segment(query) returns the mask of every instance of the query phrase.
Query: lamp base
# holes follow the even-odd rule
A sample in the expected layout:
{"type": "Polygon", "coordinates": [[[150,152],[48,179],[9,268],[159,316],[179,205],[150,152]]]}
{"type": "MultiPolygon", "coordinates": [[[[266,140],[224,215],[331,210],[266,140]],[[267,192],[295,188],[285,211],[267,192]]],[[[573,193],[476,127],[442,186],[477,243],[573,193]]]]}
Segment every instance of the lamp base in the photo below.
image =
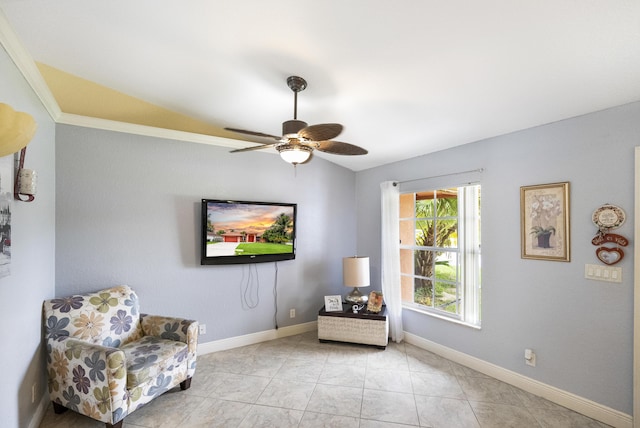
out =
{"type": "Polygon", "coordinates": [[[345,296],[345,302],[352,304],[363,304],[367,303],[368,299],[368,296],[362,294],[358,288],[359,287],[354,287],[354,288],[350,293],[345,296]]]}

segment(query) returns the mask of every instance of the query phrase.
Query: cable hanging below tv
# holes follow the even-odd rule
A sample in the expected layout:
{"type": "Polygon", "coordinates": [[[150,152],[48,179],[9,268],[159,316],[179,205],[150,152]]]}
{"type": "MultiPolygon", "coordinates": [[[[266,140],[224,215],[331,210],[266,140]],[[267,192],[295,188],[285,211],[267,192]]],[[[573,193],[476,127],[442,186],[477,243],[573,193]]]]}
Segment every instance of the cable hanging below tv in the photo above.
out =
{"type": "Polygon", "coordinates": [[[201,265],[215,265],[272,262],[295,259],[296,215],[298,205],[290,203],[260,202],[207,199],[202,199],[201,265]]]}

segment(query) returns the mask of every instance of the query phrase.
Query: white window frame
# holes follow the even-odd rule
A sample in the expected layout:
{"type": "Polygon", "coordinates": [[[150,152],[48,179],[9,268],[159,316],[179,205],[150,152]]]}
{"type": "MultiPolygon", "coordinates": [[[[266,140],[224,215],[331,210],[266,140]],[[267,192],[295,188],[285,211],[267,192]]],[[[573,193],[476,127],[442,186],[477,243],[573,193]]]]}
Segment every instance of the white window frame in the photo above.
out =
{"type": "MultiPolygon", "coordinates": [[[[452,313],[416,303],[403,300],[403,308],[414,310],[444,319],[479,328],[481,324],[480,300],[481,288],[480,268],[481,264],[480,221],[480,207],[476,206],[481,186],[478,182],[455,186],[434,186],[420,190],[400,191],[404,194],[412,194],[456,187],[458,188],[458,247],[457,251],[458,257],[458,267],[460,271],[458,293],[462,293],[462,305],[457,314],[452,313]]],[[[425,247],[417,247],[414,241],[411,245],[401,244],[400,248],[414,251],[425,247]]],[[[415,278],[414,262],[412,257],[411,274],[400,274],[411,277],[413,282],[415,278]]],[[[400,218],[400,221],[406,221],[408,218],[400,218]]]]}

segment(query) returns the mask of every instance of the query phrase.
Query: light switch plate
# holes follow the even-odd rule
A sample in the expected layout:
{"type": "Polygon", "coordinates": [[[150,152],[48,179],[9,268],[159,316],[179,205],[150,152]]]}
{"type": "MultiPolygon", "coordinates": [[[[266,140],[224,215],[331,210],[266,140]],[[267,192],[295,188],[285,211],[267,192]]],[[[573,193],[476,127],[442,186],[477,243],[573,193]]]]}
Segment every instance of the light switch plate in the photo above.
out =
{"type": "Polygon", "coordinates": [[[599,281],[621,283],[622,281],[622,267],[617,267],[605,265],[587,264],[585,266],[585,278],[599,281]]]}

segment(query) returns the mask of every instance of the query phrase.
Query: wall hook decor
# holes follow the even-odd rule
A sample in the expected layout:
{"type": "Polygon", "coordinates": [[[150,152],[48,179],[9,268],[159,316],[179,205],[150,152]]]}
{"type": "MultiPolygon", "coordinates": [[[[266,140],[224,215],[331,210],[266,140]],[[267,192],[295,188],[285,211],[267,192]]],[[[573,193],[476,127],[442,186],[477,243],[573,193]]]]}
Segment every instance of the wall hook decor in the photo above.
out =
{"type": "Polygon", "coordinates": [[[26,202],[32,202],[35,198],[37,183],[37,174],[35,170],[23,168],[26,154],[26,147],[21,148],[18,168],[14,185],[14,199],[26,202]],[[20,195],[26,195],[27,199],[22,199],[20,195]]]}
{"type": "Polygon", "coordinates": [[[594,211],[592,218],[593,222],[598,228],[598,232],[595,237],[591,241],[593,245],[601,245],[596,250],[596,257],[602,262],[608,265],[612,265],[621,261],[624,257],[624,252],[621,247],[626,247],[629,243],[627,239],[621,235],[609,233],[612,229],[617,229],[625,222],[626,216],[624,212],[620,207],[609,204],[605,204],[594,211]]]}

